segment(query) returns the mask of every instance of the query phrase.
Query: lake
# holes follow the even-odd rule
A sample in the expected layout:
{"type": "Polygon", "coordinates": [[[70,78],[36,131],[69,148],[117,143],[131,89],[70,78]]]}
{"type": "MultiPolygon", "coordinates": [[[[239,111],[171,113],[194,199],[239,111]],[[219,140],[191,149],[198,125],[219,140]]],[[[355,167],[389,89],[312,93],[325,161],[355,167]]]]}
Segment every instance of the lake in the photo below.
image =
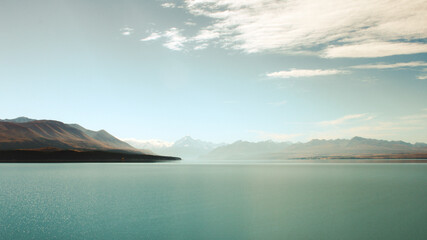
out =
{"type": "Polygon", "coordinates": [[[427,239],[427,164],[356,164],[270,163],[194,164],[178,163],[120,164],[0,164],[0,239],[210,239],[413,239],[427,239]]]}

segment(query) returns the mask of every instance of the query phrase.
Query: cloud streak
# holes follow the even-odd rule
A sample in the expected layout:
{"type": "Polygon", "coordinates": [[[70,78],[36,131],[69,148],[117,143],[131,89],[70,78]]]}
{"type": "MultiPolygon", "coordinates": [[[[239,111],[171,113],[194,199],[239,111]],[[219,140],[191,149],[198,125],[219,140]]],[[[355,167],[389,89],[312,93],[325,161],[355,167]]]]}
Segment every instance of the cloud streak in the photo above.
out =
{"type": "Polygon", "coordinates": [[[422,67],[427,66],[427,62],[419,61],[415,61],[411,62],[404,62],[391,64],[381,63],[373,64],[361,65],[351,66],[351,68],[358,69],[384,69],[403,68],[418,67],[422,67]]]}
{"type": "Polygon", "coordinates": [[[328,121],[324,121],[319,123],[321,125],[325,126],[329,126],[340,125],[345,123],[351,120],[362,119],[369,120],[373,118],[366,115],[368,114],[364,113],[363,114],[359,114],[347,115],[340,118],[328,121]]]}
{"type": "Polygon", "coordinates": [[[134,30],[133,28],[129,27],[124,27],[120,29],[121,34],[125,36],[129,36],[129,35],[133,34],[134,30]]]}
{"type": "Polygon", "coordinates": [[[319,69],[292,69],[288,71],[281,71],[269,73],[266,74],[267,77],[274,78],[287,78],[306,77],[325,76],[330,75],[343,74],[348,72],[346,71],[334,69],[329,69],[325,70],[319,69]]]}
{"type": "Polygon", "coordinates": [[[151,33],[148,37],[144,38],[143,38],[139,41],[150,41],[158,39],[162,37],[162,35],[156,32],[152,32],[154,33],[151,33]]]}
{"type": "Polygon", "coordinates": [[[181,34],[182,30],[177,28],[171,28],[163,33],[159,32],[154,32],[152,33],[148,36],[144,38],[140,39],[140,41],[145,42],[157,40],[161,38],[165,38],[166,40],[163,44],[165,47],[175,51],[179,51],[183,49],[184,47],[184,43],[188,41],[188,39],[181,34]]]}
{"type": "Polygon", "coordinates": [[[337,46],[331,46],[325,49],[322,56],[326,58],[370,58],[383,57],[397,55],[403,55],[412,54],[423,53],[427,52],[427,44],[421,43],[399,42],[363,42],[359,43],[337,46]]]}
{"type": "MultiPolygon", "coordinates": [[[[343,121],[356,120],[358,119],[363,121],[354,122],[349,128],[346,124],[326,125],[322,126],[323,130],[315,131],[311,135],[307,135],[306,139],[319,138],[331,139],[338,138],[350,138],[356,136],[360,136],[372,138],[378,138],[392,140],[404,140],[413,142],[418,141],[425,141],[425,135],[427,134],[427,130],[425,127],[427,123],[427,114],[422,111],[420,113],[395,118],[390,121],[382,121],[377,119],[370,121],[365,121],[373,117],[368,116],[354,117],[343,121]]],[[[357,114],[353,116],[361,115],[362,114],[357,114]]]]}
{"type": "Polygon", "coordinates": [[[174,8],[177,6],[173,3],[169,2],[165,3],[163,3],[160,5],[164,8],[174,8]]]}
{"type": "MultiPolygon", "coordinates": [[[[382,120],[365,113],[361,114],[354,114],[348,115],[329,121],[319,122],[313,125],[313,127],[310,131],[299,134],[283,135],[279,133],[274,133],[256,132],[265,139],[268,139],[277,135],[277,138],[297,140],[302,141],[308,141],[312,139],[326,139],[349,138],[356,136],[360,136],[370,138],[375,138],[393,140],[403,140],[411,142],[425,142],[425,137],[427,133],[427,129],[425,127],[427,123],[427,109],[424,109],[419,112],[411,115],[406,115],[386,120],[382,120]]],[[[312,123],[305,123],[309,129],[312,123]]]]}

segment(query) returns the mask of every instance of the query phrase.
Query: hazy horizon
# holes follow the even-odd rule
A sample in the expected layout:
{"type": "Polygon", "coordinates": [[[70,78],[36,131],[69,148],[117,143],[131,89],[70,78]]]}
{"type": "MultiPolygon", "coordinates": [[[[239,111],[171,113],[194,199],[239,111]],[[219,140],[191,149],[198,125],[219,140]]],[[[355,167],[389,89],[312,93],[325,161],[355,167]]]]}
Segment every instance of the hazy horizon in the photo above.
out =
{"type": "MultiPolygon", "coordinates": [[[[398,142],[403,140],[390,140],[380,139],[368,138],[361,136],[356,136],[345,138],[316,138],[308,139],[305,141],[296,141],[276,139],[273,138],[260,140],[250,140],[240,139],[230,142],[213,142],[187,135],[173,141],[166,141],[159,139],[147,139],[125,138],[118,138],[119,140],[127,143],[136,148],[144,149],[145,148],[155,148],[166,148],[171,147],[177,143],[184,141],[184,142],[188,141],[201,142],[211,144],[217,146],[223,146],[239,142],[260,143],[264,142],[285,143],[293,144],[306,143],[316,140],[326,141],[347,140],[351,140],[355,138],[359,138],[377,140],[383,141],[398,142]]],[[[15,118],[11,119],[0,119],[0,122],[4,121],[8,122],[9,121],[19,123],[30,121],[59,121],[54,119],[37,119],[29,118],[25,116],[15,118]]],[[[93,129],[85,129],[87,130],[97,132],[108,131],[105,129],[91,130],[93,129]]],[[[408,142],[406,143],[414,144],[419,143],[423,144],[427,144],[427,143],[423,142],[408,142]]],[[[77,125],[84,128],[77,123],[64,123],[70,125],[77,125]]]]}
{"type": "Polygon", "coordinates": [[[38,119],[51,119],[69,123],[76,123],[93,130],[104,129],[120,139],[159,140],[170,143],[187,136],[215,143],[230,143],[238,140],[255,141],[271,140],[278,141],[304,142],[314,139],[327,139],[360,137],[411,142],[427,142],[427,27],[427,4],[423,1],[307,1],[296,0],[288,1],[263,0],[245,1],[186,0],[182,1],[89,1],[19,1],[5,0],[0,3],[0,25],[4,33],[0,41],[0,99],[2,103],[0,119],[10,119],[22,116],[38,119]]]}

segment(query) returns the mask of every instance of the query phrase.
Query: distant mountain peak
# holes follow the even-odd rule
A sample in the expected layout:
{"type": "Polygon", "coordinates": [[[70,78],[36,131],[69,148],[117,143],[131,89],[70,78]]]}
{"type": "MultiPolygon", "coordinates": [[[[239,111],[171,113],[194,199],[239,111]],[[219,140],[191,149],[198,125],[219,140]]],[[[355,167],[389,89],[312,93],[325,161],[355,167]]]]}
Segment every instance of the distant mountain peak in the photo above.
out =
{"type": "Polygon", "coordinates": [[[202,155],[207,153],[217,147],[224,144],[217,144],[209,142],[196,139],[190,136],[186,136],[181,138],[173,143],[166,142],[158,140],[143,141],[133,140],[125,140],[129,143],[139,148],[149,149],[152,148],[155,153],[163,155],[177,156],[189,159],[195,159],[202,155]]]}
{"type": "Polygon", "coordinates": [[[380,145],[389,144],[394,144],[411,146],[412,144],[409,143],[404,141],[398,140],[400,141],[394,141],[382,140],[366,138],[355,136],[357,137],[353,137],[350,141],[350,143],[356,143],[372,144],[370,145],[377,144],[382,144],[380,145]]]}
{"type": "Polygon", "coordinates": [[[186,136],[176,141],[177,142],[183,142],[194,141],[198,141],[190,136],[186,136]]]}
{"type": "Polygon", "coordinates": [[[351,137],[350,141],[358,141],[369,140],[369,139],[358,136],[356,136],[352,138],[351,137]]]}
{"type": "Polygon", "coordinates": [[[31,122],[32,121],[36,121],[35,119],[31,119],[24,116],[20,116],[22,117],[18,117],[13,119],[8,119],[0,120],[0,121],[5,122],[21,123],[31,122]]]}
{"type": "Polygon", "coordinates": [[[182,146],[186,147],[191,146],[195,144],[197,144],[206,143],[206,142],[196,139],[195,139],[190,136],[186,136],[176,141],[173,145],[176,146],[182,146]]]}

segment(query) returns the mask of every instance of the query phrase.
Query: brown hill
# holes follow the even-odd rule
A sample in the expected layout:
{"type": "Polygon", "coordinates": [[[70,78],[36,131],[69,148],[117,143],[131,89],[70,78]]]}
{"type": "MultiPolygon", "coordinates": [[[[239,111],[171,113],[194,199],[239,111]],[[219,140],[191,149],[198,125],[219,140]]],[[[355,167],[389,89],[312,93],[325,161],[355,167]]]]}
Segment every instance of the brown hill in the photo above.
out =
{"type": "Polygon", "coordinates": [[[77,124],[67,124],[67,125],[75,128],[81,131],[85,134],[92,138],[110,146],[110,147],[118,149],[124,149],[137,150],[127,143],[120,140],[115,137],[104,130],[97,131],[93,131],[85,128],[77,124]]]}
{"type": "Polygon", "coordinates": [[[46,120],[42,120],[38,121],[32,121],[19,123],[11,122],[0,122],[0,150],[21,149],[31,149],[53,147],[63,149],[89,149],[100,150],[117,149],[106,143],[95,139],[82,132],[82,131],[73,127],[58,121],[46,120]]]}

